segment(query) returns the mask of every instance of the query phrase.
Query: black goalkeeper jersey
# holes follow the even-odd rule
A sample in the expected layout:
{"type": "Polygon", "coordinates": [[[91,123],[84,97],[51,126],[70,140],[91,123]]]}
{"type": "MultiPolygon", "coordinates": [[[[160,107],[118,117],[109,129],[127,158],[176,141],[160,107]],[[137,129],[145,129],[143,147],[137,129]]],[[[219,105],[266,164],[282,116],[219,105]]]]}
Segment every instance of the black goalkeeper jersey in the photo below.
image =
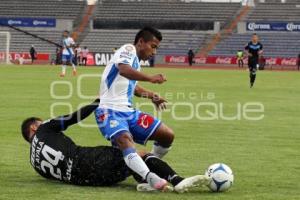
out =
{"type": "Polygon", "coordinates": [[[263,48],[263,46],[260,42],[254,43],[251,41],[245,46],[245,50],[246,50],[253,55],[251,57],[255,59],[258,59],[259,55],[259,50],[260,52],[263,48]]]}
{"type": "Polygon", "coordinates": [[[49,179],[54,179],[69,183],[80,185],[111,185],[123,180],[130,175],[130,173],[123,159],[121,151],[112,147],[101,146],[97,147],[84,147],[78,146],[68,137],[61,132],[66,130],[69,126],[76,123],[90,115],[98,106],[98,101],[82,108],[78,111],[72,114],[49,120],[40,125],[36,133],[31,142],[30,157],[31,164],[38,173],[42,176],[49,179]]]}

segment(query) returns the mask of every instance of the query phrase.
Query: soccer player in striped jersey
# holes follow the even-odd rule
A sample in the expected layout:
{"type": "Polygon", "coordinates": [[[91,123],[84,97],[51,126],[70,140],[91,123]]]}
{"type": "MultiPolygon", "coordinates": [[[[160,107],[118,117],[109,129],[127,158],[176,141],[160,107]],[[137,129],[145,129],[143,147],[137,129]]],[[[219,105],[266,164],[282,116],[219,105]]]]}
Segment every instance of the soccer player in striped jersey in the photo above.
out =
{"type": "MultiPolygon", "coordinates": [[[[134,108],[132,102],[134,96],[147,98],[151,100],[158,109],[166,109],[166,100],[155,93],[140,86],[137,81],[142,81],[152,83],[161,84],[166,81],[166,77],[161,74],[150,75],[140,72],[141,68],[140,63],[141,60],[147,60],[156,54],[157,49],[162,39],[161,33],[157,30],[150,27],[145,27],[137,33],[133,44],[126,44],[116,51],[114,55],[106,67],[102,75],[100,90],[100,103],[95,112],[96,120],[101,132],[106,139],[111,141],[113,145],[117,147],[122,151],[125,162],[130,169],[142,177],[153,189],[163,190],[168,182],[164,179],[159,177],[155,173],[151,172],[143,160],[136,152],[135,143],[146,145],[148,140],[153,140],[154,144],[151,153],[160,158],[167,154],[173,142],[174,136],[173,130],[163,123],[158,119],[148,114],[134,108]]],[[[183,186],[175,188],[177,190],[183,190],[183,186]]]]}
{"type": "Polygon", "coordinates": [[[62,53],[62,71],[60,75],[62,77],[64,77],[66,73],[66,67],[69,62],[72,66],[73,70],[73,76],[76,76],[77,73],[75,64],[73,62],[74,57],[74,53],[73,48],[75,47],[75,43],[72,37],[69,36],[69,30],[68,32],[67,30],[63,32],[63,36],[62,45],[63,46],[62,53]]]}

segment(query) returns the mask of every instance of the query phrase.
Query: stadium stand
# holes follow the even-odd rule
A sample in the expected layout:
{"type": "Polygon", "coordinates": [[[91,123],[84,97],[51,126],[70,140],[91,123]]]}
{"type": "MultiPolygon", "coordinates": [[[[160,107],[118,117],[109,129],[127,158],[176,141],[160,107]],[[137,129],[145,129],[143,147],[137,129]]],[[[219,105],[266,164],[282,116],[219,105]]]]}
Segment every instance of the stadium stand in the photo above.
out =
{"type": "Polygon", "coordinates": [[[126,2],[119,0],[103,0],[101,5],[99,4],[97,13],[95,17],[96,18],[105,20],[110,19],[123,19],[154,20],[165,20],[167,19],[189,21],[194,20],[201,21],[201,20],[226,22],[230,18],[235,15],[236,11],[241,7],[240,3],[215,3],[193,2],[187,3],[179,0],[167,1],[130,1],[126,2]]]}
{"type": "MultiPolygon", "coordinates": [[[[287,33],[260,33],[258,34],[261,40],[264,45],[264,55],[268,57],[295,57],[299,54],[300,38],[300,33],[287,33]]],[[[246,34],[234,34],[230,37],[220,42],[217,46],[211,53],[211,55],[215,55],[234,56],[239,49],[243,49],[247,42],[251,40],[251,32],[246,34]]]]}
{"type": "MultiPolygon", "coordinates": [[[[31,36],[15,30],[3,27],[0,27],[0,31],[9,31],[11,34],[11,42],[10,51],[13,52],[28,52],[31,45],[34,45],[35,47],[38,52],[49,53],[54,54],[55,52],[56,47],[53,45],[47,43],[31,36]]],[[[34,30],[30,30],[30,34],[31,33],[39,36],[57,43],[60,44],[60,43],[62,32],[60,31],[51,30],[50,32],[48,31],[43,31],[39,30],[39,31],[34,30]]]]}
{"type": "Polygon", "coordinates": [[[66,19],[75,19],[78,14],[83,9],[86,4],[84,1],[76,1],[66,0],[62,1],[58,0],[32,0],[28,1],[20,0],[0,0],[0,16],[5,17],[52,17],[66,19]]]}
{"type": "MultiPolygon", "coordinates": [[[[163,40],[160,47],[158,54],[170,54],[179,55],[186,54],[188,48],[197,49],[202,44],[204,40],[206,35],[203,33],[199,33],[199,31],[182,31],[162,30],[163,36],[163,40]]],[[[113,48],[119,47],[125,43],[129,43],[133,41],[135,35],[138,30],[101,30],[97,31],[91,31],[85,39],[81,44],[83,46],[88,46],[91,51],[98,52],[111,52],[113,48]]]]}
{"type": "MultiPolygon", "coordinates": [[[[221,3],[185,2],[179,0],[169,1],[145,1],[147,0],[138,1],[106,0],[104,0],[98,7],[95,19],[102,20],[132,20],[147,21],[151,20],[156,21],[166,20],[189,21],[218,21],[224,24],[234,16],[241,7],[240,3],[221,3]]],[[[161,54],[186,54],[188,48],[198,49],[203,43],[208,34],[200,31],[188,31],[162,30],[164,38],[158,53],[161,54]]],[[[124,43],[132,40],[137,30],[102,30],[104,29],[95,31],[92,30],[82,42],[82,46],[88,46],[92,51],[109,52],[115,47],[118,47],[124,43]]]]}
{"type": "Polygon", "coordinates": [[[260,3],[256,4],[256,6],[253,12],[249,15],[248,20],[251,21],[286,21],[284,22],[293,21],[298,21],[299,19],[300,13],[300,9],[295,5],[300,4],[300,1],[296,0],[287,0],[286,3],[281,3],[281,1],[279,0],[276,0],[272,1],[265,1],[268,3],[260,3]]]}
{"type": "MultiPolygon", "coordinates": [[[[251,22],[267,21],[278,22],[299,22],[300,10],[296,5],[300,3],[300,1],[296,0],[287,0],[286,3],[281,3],[281,0],[266,0],[265,3],[257,3],[255,7],[245,20],[251,22]]],[[[300,38],[300,32],[258,32],[258,36],[259,35],[264,46],[264,55],[270,57],[295,57],[299,54],[300,38]]],[[[237,50],[242,49],[249,40],[250,42],[251,34],[253,33],[240,34],[234,33],[233,35],[221,41],[216,47],[209,55],[221,55],[230,56],[235,55],[237,50]]]]}
{"type": "MultiPolygon", "coordinates": [[[[221,27],[225,27],[236,15],[241,8],[241,3],[221,3],[187,2],[180,0],[165,1],[151,0],[102,0],[97,6],[95,13],[91,16],[95,19],[104,21],[113,20],[117,21],[120,20],[153,21],[158,22],[166,20],[181,21],[221,21],[221,27]]],[[[66,19],[77,21],[81,16],[86,4],[84,1],[59,0],[32,0],[28,1],[18,0],[0,0],[0,7],[1,10],[0,17],[54,17],[58,19],[66,19]]],[[[171,55],[186,55],[188,49],[191,48],[196,51],[205,44],[212,35],[206,31],[188,30],[162,30],[164,38],[158,53],[161,55],[173,54],[171,55]]],[[[137,29],[99,29],[95,30],[91,28],[82,40],[81,46],[87,46],[91,52],[112,52],[112,49],[120,46],[125,43],[132,42],[137,29]]],[[[249,14],[245,21],[298,21],[300,9],[297,5],[300,4],[299,0],[287,0],[287,3],[280,3],[280,0],[266,0],[265,3],[258,3],[249,14]]],[[[259,34],[265,47],[265,56],[295,57],[299,52],[300,40],[299,33],[282,32],[270,33],[264,32],[259,34]]],[[[23,33],[4,27],[0,27],[0,31],[11,31],[11,51],[28,52],[30,45],[34,44],[38,52],[55,54],[55,46],[44,42],[23,33]]],[[[251,33],[240,34],[234,33],[219,42],[209,55],[235,55],[237,50],[243,48],[246,42],[250,40],[251,33]]],[[[44,29],[26,28],[27,31],[55,42],[60,43],[61,35],[62,31],[54,29],[44,29]]]]}

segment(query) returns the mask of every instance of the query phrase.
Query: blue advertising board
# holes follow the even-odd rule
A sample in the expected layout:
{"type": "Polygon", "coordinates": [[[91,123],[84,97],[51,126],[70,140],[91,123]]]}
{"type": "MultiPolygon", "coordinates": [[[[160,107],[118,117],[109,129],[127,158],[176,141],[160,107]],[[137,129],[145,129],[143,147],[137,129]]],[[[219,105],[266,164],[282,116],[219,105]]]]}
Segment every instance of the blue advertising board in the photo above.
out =
{"type": "Polygon", "coordinates": [[[300,32],[300,22],[247,22],[246,27],[247,31],[279,31],[296,32],[300,32]]]}
{"type": "Polygon", "coordinates": [[[19,18],[7,17],[0,17],[0,25],[5,26],[9,25],[13,26],[22,27],[56,27],[56,19],[54,18],[19,18]]]}

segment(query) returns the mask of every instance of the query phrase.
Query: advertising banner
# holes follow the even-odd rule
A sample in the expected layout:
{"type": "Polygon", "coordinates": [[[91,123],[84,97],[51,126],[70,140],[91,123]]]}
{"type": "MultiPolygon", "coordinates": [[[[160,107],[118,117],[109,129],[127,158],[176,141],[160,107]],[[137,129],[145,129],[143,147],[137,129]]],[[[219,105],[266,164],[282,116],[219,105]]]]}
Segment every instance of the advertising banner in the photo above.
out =
{"type": "Polygon", "coordinates": [[[247,31],[277,31],[296,32],[300,32],[300,22],[289,22],[291,23],[283,22],[247,22],[246,27],[247,31]]]}
{"type": "Polygon", "coordinates": [[[54,18],[23,18],[17,17],[19,18],[7,17],[0,17],[0,25],[9,25],[19,27],[56,27],[56,19],[54,18]]]}
{"type": "MultiPolygon", "coordinates": [[[[210,56],[206,57],[195,57],[194,59],[194,63],[199,65],[200,64],[211,64],[230,65],[236,65],[237,63],[237,58],[232,56],[210,56]]],[[[282,58],[278,57],[272,58],[266,57],[266,65],[270,65],[289,66],[296,66],[297,62],[297,58],[282,58]]],[[[183,64],[188,64],[188,56],[168,55],[166,56],[165,57],[165,61],[166,63],[183,64]]],[[[248,59],[246,58],[245,57],[244,62],[246,64],[248,63],[248,59]]]]}

